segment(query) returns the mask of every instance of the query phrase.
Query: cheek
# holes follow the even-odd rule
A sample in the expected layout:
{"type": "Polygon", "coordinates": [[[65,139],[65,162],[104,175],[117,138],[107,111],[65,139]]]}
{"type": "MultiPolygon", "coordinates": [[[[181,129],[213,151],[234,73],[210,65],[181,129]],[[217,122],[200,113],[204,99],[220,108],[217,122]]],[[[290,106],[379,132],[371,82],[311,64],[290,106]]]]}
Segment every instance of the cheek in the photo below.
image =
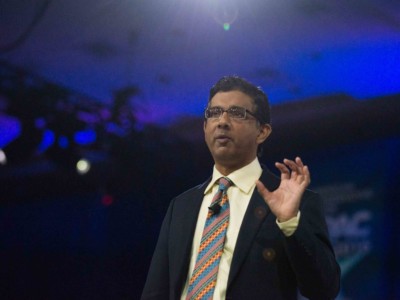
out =
{"type": "Polygon", "coordinates": [[[211,141],[212,133],[210,126],[211,125],[208,125],[204,127],[204,136],[205,140],[207,143],[208,145],[209,141],[211,141]]]}
{"type": "Polygon", "coordinates": [[[257,145],[257,141],[258,133],[257,133],[252,130],[250,131],[245,131],[240,134],[240,140],[241,144],[248,146],[250,146],[257,145]]]}

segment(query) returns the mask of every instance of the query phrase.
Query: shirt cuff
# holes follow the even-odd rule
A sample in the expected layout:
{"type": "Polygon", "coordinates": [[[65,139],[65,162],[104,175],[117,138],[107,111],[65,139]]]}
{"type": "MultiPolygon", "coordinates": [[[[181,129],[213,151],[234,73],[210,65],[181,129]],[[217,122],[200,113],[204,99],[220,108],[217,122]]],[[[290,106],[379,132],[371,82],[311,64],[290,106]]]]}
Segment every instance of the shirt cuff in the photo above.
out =
{"type": "Polygon", "coordinates": [[[291,236],[296,230],[298,226],[300,218],[300,211],[299,211],[296,217],[294,217],[288,221],[280,222],[276,218],[276,223],[281,230],[284,234],[287,237],[291,236]]]}

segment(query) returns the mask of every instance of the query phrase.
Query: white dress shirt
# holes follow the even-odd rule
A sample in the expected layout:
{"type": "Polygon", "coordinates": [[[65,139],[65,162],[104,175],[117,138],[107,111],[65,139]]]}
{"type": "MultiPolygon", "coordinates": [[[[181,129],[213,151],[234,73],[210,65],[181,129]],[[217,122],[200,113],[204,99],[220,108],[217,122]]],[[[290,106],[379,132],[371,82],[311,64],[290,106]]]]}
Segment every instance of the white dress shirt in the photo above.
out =
{"type": "MultiPolygon", "coordinates": [[[[251,163],[240,169],[235,171],[227,176],[233,183],[233,186],[229,187],[227,191],[230,208],[230,217],[223,252],[221,257],[213,299],[216,300],[224,300],[226,296],[228,278],[234,250],[242,222],[255,187],[255,183],[260,177],[262,173],[262,169],[257,156],[251,163]]],[[[194,268],[208,212],[208,208],[211,204],[212,199],[218,189],[217,181],[220,177],[224,177],[214,166],[212,178],[204,193],[203,201],[199,212],[194,236],[192,244],[191,256],[188,275],[185,284],[180,300],[185,300],[187,293],[190,278],[194,268]]],[[[297,216],[285,222],[279,222],[276,220],[277,225],[287,237],[292,235],[297,228],[300,217],[300,211],[297,216]]]]}
{"type": "MultiPolygon", "coordinates": [[[[262,169],[257,158],[248,165],[226,176],[235,184],[227,190],[230,208],[230,216],[223,253],[221,257],[213,299],[218,300],[225,299],[227,285],[230,268],[235,247],[240,228],[252,194],[254,190],[256,181],[261,175],[262,169]]],[[[189,271],[181,299],[184,300],[187,294],[188,287],[188,283],[194,268],[206,219],[211,202],[214,195],[218,189],[218,185],[216,181],[223,176],[214,166],[212,179],[206,189],[198,217],[192,247],[189,271]]]]}

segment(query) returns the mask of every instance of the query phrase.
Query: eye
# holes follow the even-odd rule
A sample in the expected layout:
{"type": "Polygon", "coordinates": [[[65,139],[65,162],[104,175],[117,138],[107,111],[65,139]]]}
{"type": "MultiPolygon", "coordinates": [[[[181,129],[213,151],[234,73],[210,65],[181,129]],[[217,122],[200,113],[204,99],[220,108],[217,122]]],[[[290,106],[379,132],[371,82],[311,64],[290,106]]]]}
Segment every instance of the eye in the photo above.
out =
{"type": "Polygon", "coordinates": [[[218,118],[221,114],[222,109],[219,107],[212,107],[208,109],[208,116],[211,118],[218,118]]]}
{"type": "Polygon", "coordinates": [[[244,118],[245,116],[245,109],[241,107],[234,106],[230,108],[229,107],[229,112],[232,117],[237,118],[244,118]]]}

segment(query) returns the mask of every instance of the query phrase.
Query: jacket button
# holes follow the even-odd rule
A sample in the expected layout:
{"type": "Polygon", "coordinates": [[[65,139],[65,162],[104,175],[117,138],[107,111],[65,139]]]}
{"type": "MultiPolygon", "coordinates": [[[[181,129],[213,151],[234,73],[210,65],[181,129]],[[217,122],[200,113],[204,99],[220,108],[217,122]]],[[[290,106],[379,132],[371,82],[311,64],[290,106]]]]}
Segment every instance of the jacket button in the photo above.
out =
{"type": "Polygon", "coordinates": [[[276,256],[276,251],[272,248],[265,248],[262,253],[263,257],[266,261],[270,262],[274,260],[276,256]]]}
{"type": "Polygon", "coordinates": [[[255,207],[254,214],[258,219],[261,219],[265,217],[266,213],[266,209],[264,207],[260,206],[256,208],[255,207]]]}

